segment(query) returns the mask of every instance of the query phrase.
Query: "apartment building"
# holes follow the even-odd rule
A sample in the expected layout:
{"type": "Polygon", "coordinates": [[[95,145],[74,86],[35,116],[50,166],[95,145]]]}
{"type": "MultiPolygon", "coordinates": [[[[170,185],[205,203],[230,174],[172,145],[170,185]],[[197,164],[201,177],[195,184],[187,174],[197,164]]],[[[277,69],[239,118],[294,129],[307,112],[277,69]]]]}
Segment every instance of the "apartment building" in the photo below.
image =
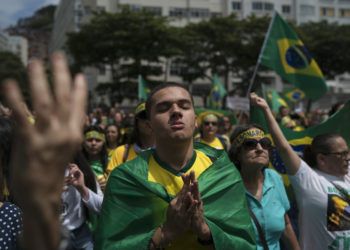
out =
{"type": "MultiPolygon", "coordinates": [[[[337,22],[341,24],[350,24],[350,0],[61,0],[55,14],[55,23],[52,37],[50,45],[50,51],[64,48],[67,32],[78,31],[82,24],[90,20],[92,12],[98,10],[104,10],[108,12],[116,12],[122,5],[128,5],[133,10],[137,11],[141,9],[145,9],[152,12],[157,15],[169,17],[171,24],[177,26],[183,26],[191,22],[198,22],[216,16],[226,16],[234,13],[239,18],[244,18],[253,14],[257,16],[270,15],[276,10],[286,19],[294,21],[298,24],[310,21],[315,21],[326,20],[330,22],[337,22]]],[[[107,82],[111,75],[108,69],[98,70],[94,68],[90,68],[85,72],[91,89],[97,86],[98,82],[107,82]]],[[[164,72],[168,75],[155,78],[155,80],[167,79],[171,81],[181,81],[180,77],[175,74],[179,69],[179,65],[173,64],[171,60],[164,64],[164,72]]],[[[276,89],[281,90],[282,83],[279,77],[275,77],[274,83],[276,89]]],[[[347,82],[350,80],[347,75],[337,78],[347,82]]],[[[334,85],[343,87],[348,85],[339,82],[334,85]]],[[[350,92],[350,88],[346,88],[341,91],[350,92]]]]}

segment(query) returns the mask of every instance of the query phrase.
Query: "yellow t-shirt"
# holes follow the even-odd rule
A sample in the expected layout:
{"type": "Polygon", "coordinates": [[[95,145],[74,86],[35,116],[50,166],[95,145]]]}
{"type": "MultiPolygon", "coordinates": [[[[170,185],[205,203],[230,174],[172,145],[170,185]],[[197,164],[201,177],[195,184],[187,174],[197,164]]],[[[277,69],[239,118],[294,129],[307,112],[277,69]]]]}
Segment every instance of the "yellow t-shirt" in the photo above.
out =
{"type": "Polygon", "coordinates": [[[208,142],[202,139],[201,138],[200,142],[205,144],[216,149],[223,150],[224,148],[224,147],[220,140],[216,137],[215,138],[212,142],[208,142]]]}
{"type": "Polygon", "coordinates": [[[109,175],[113,169],[124,163],[123,161],[124,153],[125,155],[126,145],[128,145],[129,146],[129,150],[128,155],[126,161],[132,160],[132,159],[136,158],[137,154],[134,148],[134,144],[129,145],[127,144],[123,145],[122,145],[116,148],[112,154],[112,156],[109,161],[106,171],[107,174],[109,175]]]}
{"type": "MultiPolygon", "coordinates": [[[[197,179],[207,168],[209,168],[212,164],[212,160],[201,151],[195,150],[195,155],[191,160],[179,173],[175,173],[173,169],[165,163],[161,162],[156,156],[151,156],[149,162],[148,181],[158,183],[163,186],[170,196],[175,196],[181,190],[183,186],[183,182],[181,176],[184,173],[188,174],[193,170],[197,179]]],[[[198,243],[197,238],[192,232],[188,231],[181,236],[168,247],[165,249],[186,249],[190,250],[199,249],[208,249],[207,247],[203,246],[198,243]]]]}

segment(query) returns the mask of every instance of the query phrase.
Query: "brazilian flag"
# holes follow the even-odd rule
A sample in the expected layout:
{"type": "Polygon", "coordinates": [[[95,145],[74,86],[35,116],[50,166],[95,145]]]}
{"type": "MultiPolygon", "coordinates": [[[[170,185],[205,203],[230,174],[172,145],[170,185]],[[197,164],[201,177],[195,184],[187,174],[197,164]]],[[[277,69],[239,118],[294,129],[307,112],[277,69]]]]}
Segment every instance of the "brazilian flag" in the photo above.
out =
{"type": "Polygon", "coordinates": [[[288,88],[283,91],[284,96],[286,97],[288,101],[293,102],[293,103],[298,102],[304,99],[305,97],[305,95],[303,91],[297,88],[288,88]]]}
{"type": "Polygon", "coordinates": [[[209,107],[213,109],[220,109],[221,107],[222,101],[225,96],[227,93],[227,92],[224,86],[217,75],[215,74],[213,77],[212,82],[212,86],[209,97],[209,107]]]}
{"type": "Polygon", "coordinates": [[[150,92],[149,88],[147,88],[147,84],[146,82],[140,74],[138,77],[138,97],[139,101],[146,101],[148,96],[149,91],[150,92]]]}
{"type": "Polygon", "coordinates": [[[264,44],[260,54],[259,61],[261,64],[273,70],[278,74],[286,81],[292,84],[304,92],[306,97],[312,100],[318,99],[326,93],[328,89],[321,71],[318,65],[297,35],[283,19],[282,19],[276,11],[270,24],[269,30],[266,36],[264,44]]]}
{"type": "MultiPolygon", "coordinates": [[[[158,227],[164,223],[169,202],[173,199],[176,194],[174,182],[167,181],[169,177],[178,179],[181,173],[189,173],[194,167],[204,208],[204,217],[210,229],[216,249],[240,249],[251,250],[256,249],[253,227],[248,213],[244,187],[239,172],[230,161],[226,153],[201,144],[195,144],[196,157],[202,155],[211,161],[198,173],[195,163],[185,167],[180,173],[175,173],[163,166],[155,167],[152,163],[156,157],[154,150],[142,152],[138,157],[131,161],[126,162],[111,173],[106,189],[98,227],[96,231],[96,240],[95,249],[100,250],[125,249],[136,250],[147,250],[151,238],[158,227]],[[165,183],[174,183],[168,185],[165,183]]],[[[168,249],[207,249],[207,246],[203,246],[198,243],[196,236],[189,231],[171,244],[168,249]]],[[[192,162],[198,162],[195,158],[192,162]]]]}

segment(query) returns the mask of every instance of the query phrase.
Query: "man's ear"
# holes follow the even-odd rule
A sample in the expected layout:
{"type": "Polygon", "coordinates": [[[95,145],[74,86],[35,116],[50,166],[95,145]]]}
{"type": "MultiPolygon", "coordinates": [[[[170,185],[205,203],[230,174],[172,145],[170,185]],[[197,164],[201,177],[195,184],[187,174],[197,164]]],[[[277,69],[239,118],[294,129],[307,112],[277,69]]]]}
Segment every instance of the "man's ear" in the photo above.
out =
{"type": "Polygon", "coordinates": [[[318,166],[321,170],[325,165],[325,155],[318,153],[316,156],[316,160],[317,168],[318,166]]]}

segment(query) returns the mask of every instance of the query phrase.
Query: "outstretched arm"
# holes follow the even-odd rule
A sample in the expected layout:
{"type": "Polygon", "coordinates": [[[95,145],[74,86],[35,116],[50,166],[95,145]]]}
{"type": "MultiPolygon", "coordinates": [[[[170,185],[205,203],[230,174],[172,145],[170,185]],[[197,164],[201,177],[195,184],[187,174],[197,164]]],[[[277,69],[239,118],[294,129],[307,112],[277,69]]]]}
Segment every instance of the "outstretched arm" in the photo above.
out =
{"type": "Polygon", "coordinates": [[[299,157],[292,148],[283,134],[279,126],[268,105],[265,100],[254,93],[250,95],[251,104],[260,108],[263,110],[265,118],[268,124],[269,129],[277,149],[287,169],[287,173],[290,175],[295,175],[300,167],[301,161],[299,157]]]}
{"type": "Polygon", "coordinates": [[[83,76],[79,75],[75,78],[73,86],[65,58],[61,53],[55,53],[52,58],[54,85],[54,96],[48,86],[43,66],[40,61],[34,60],[29,66],[30,89],[34,110],[36,114],[35,125],[30,124],[26,113],[22,106],[23,99],[15,81],[7,80],[4,84],[5,95],[9,105],[13,110],[13,116],[17,123],[17,135],[15,141],[15,147],[13,151],[11,165],[13,173],[15,198],[19,203],[24,212],[24,245],[26,249],[34,250],[57,249],[60,241],[60,224],[59,217],[61,204],[60,197],[63,188],[64,172],[67,165],[72,159],[82,140],[82,130],[85,113],[86,100],[87,96],[86,84],[83,76]]]}

